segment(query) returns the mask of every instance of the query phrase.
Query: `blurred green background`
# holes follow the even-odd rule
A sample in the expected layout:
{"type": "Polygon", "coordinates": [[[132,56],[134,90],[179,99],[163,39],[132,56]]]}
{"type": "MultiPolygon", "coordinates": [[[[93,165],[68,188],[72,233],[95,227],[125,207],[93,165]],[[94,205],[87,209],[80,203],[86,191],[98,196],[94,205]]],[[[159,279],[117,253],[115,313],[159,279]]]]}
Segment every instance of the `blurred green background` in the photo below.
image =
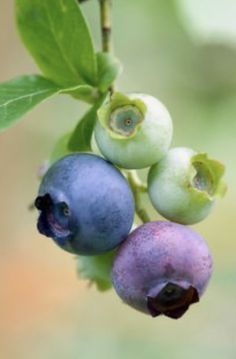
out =
{"type": "MultiPolygon", "coordinates": [[[[184,317],[177,321],[166,318],[153,319],[129,308],[112,291],[102,294],[82,280],[78,280],[75,269],[76,263],[74,257],[58,249],[50,240],[37,234],[35,226],[36,213],[27,210],[37,191],[38,183],[36,175],[39,166],[48,156],[58,138],[73,127],[87,107],[64,95],[43,104],[26,116],[25,120],[0,136],[0,216],[0,281],[1,285],[0,304],[0,357],[6,359],[65,359],[148,358],[199,359],[236,358],[236,265],[235,261],[236,245],[235,237],[236,223],[235,213],[236,193],[235,185],[236,125],[236,0],[215,1],[211,0],[145,0],[113,0],[115,52],[124,64],[124,72],[118,83],[120,90],[146,92],[158,97],[166,104],[173,118],[175,131],[173,146],[188,146],[204,151],[225,163],[227,167],[226,176],[229,188],[226,197],[220,201],[208,219],[193,227],[207,239],[214,256],[215,268],[213,278],[200,304],[194,305],[184,317]]],[[[25,73],[34,73],[38,71],[19,39],[14,22],[14,0],[0,0],[0,82],[25,73]]],[[[90,0],[83,8],[90,22],[99,48],[99,19],[97,1],[90,0]]],[[[159,218],[153,211],[152,219],[159,218]]]]}

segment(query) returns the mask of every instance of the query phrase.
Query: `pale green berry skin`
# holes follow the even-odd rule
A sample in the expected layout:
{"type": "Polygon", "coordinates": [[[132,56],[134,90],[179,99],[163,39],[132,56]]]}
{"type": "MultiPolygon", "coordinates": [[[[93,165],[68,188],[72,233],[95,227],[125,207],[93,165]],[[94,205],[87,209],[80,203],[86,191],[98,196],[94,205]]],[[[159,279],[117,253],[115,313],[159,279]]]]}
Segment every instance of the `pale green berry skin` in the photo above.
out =
{"type": "Polygon", "coordinates": [[[110,161],[120,167],[128,169],[139,169],[148,167],[159,161],[167,152],[171,143],[173,130],[172,121],[168,111],[162,103],[151,95],[139,94],[134,93],[134,94],[125,95],[130,101],[135,100],[142,102],[146,110],[145,111],[142,122],[138,124],[135,133],[127,137],[123,137],[112,133],[111,128],[106,127],[99,119],[99,111],[98,114],[98,120],[95,127],[95,138],[100,151],[110,161]]]}
{"type": "Polygon", "coordinates": [[[183,224],[194,224],[200,222],[208,216],[214,206],[217,195],[223,195],[226,189],[224,184],[221,180],[224,172],[224,166],[218,161],[208,159],[206,154],[199,154],[191,149],[187,148],[173,148],[168,153],[159,163],[151,167],[148,176],[148,192],[152,203],[156,210],[164,217],[172,221],[183,224]],[[197,169],[200,163],[201,168],[205,171],[200,173],[197,169]]]}

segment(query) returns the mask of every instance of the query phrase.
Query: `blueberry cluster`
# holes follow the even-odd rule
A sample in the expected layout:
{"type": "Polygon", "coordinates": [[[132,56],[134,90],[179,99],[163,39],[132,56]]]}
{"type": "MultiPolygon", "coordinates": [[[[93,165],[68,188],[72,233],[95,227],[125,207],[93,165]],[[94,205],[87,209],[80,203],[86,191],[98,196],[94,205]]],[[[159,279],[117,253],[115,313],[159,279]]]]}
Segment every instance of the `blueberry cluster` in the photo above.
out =
{"type": "MultiPolygon", "coordinates": [[[[39,232],[53,239],[62,248],[76,255],[102,257],[113,250],[110,274],[114,288],[123,301],[134,308],[155,317],[161,315],[165,315],[171,318],[180,318],[193,303],[198,302],[207,285],[212,273],[212,258],[205,240],[186,225],[196,223],[204,219],[210,212],[215,203],[216,197],[225,194],[225,185],[222,179],[225,167],[219,162],[210,158],[204,153],[199,153],[188,148],[173,148],[169,150],[172,138],[172,120],[165,106],[154,97],[142,94],[127,94],[115,93],[104,102],[97,112],[97,119],[94,132],[97,145],[104,158],[91,153],[72,153],[61,158],[51,166],[43,178],[35,204],[39,211],[38,226],[39,232]],[[169,221],[148,222],[131,231],[138,206],[135,195],[136,191],[126,176],[131,170],[149,167],[147,190],[151,201],[156,210],[169,221]]],[[[102,259],[93,275],[102,268],[102,259]]]]}

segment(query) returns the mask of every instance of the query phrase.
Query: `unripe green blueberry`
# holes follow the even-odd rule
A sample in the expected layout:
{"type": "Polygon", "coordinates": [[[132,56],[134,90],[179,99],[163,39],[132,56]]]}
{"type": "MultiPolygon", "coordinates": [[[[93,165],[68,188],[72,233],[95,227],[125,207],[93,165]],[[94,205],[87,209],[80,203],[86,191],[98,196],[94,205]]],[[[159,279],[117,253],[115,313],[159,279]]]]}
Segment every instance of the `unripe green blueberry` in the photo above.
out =
{"type": "Polygon", "coordinates": [[[194,224],[204,219],[210,212],[215,202],[216,197],[224,195],[226,190],[226,186],[222,180],[224,172],[224,167],[220,162],[208,158],[207,154],[203,153],[198,153],[188,148],[173,148],[168,153],[159,163],[152,166],[148,175],[148,190],[151,201],[157,211],[166,218],[172,221],[184,224],[194,224]]]}
{"type": "Polygon", "coordinates": [[[121,167],[129,169],[136,169],[148,167],[157,162],[166,154],[170,145],[173,131],[171,118],[165,106],[157,99],[149,95],[134,93],[135,94],[124,95],[120,93],[116,93],[110,98],[104,104],[98,111],[98,120],[95,127],[95,138],[98,146],[102,154],[113,163],[121,167]]]}

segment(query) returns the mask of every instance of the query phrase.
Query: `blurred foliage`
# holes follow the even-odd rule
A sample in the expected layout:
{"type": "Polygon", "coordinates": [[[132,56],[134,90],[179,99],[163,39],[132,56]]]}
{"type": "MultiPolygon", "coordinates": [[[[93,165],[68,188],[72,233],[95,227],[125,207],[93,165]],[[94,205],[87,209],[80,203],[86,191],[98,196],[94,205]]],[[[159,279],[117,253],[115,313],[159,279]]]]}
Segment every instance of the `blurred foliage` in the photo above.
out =
{"type": "MultiPolygon", "coordinates": [[[[36,235],[35,220],[25,210],[25,204],[34,195],[37,185],[33,172],[53,148],[58,138],[72,130],[84,108],[80,103],[65,97],[55,100],[32,113],[33,121],[27,120],[1,137],[0,145],[1,161],[5,176],[0,176],[2,225],[1,246],[2,251],[0,277],[4,289],[1,298],[1,356],[6,359],[53,358],[111,359],[126,358],[150,359],[154,358],[189,359],[201,358],[214,359],[235,359],[236,354],[235,335],[236,331],[235,290],[236,273],[235,262],[235,211],[236,191],[235,187],[236,173],[234,163],[236,148],[235,138],[236,130],[236,49],[231,41],[200,41],[192,36],[192,22],[183,18],[182,8],[177,0],[119,1],[113,0],[114,37],[115,53],[124,65],[124,72],[118,83],[118,89],[125,91],[136,91],[149,93],[160,98],[169,109],[174,121],[175,132],[173,145],[184,145],[203,151],[225,163],[229,190],[224,200],[220,201],[214,212],[208,219],[197,226],[197,230],[208,240],[215,259],[215,270],[212,281],[200,304],[193,306],[186,317],[176,322],[161,318],[154,320],[126,307],[114,293],[102,294],[93,289],[87,290],[86,284],[76,279],[75,272],[76,265],[67,254],[56,248],[51,242],[36,235]]],[[[8,17],[10,1],[2,0],[0,6],[0,21],[2,32],[0,39],[2,47],[0,75],[4,78],[6,71],[12,78],[17,72],[26,73],[26,65],[34,72],[31,64],[19,45],[19,40],[13,36],[13,25],[8,17]],[[5,42],[6,32],[12,41],[5,42]]],[[[98,6],[94,0],[83,3],[83,10],[88,17],[99,49],[100,41],[98,6]]],[[[208,0],[197,2],[206,11],[210,22],[225,16],[224,10],[225,2],[220,2],[211,12],[204,7],[208,0]]],[[[196,13],[196,1],[192,0],[187,3],[194,4],[196,13]]]]}
{"type": "Polygon", "coordinates": [[[180,13],[186,25],[187,30],[196,40],[206,42],[210,41],[219,43],[221,41],[234,44],[236,43],[236,24],[235,20],[236,2],[233,0],[218,1],[212,0],[197,1],[193,0],[176,0],[180,8],[180,13]],[[209,16],[209,14],[214,14],[214,16],[209,16]]]}
{"type": "Polygon", "coordinates": [[[89,281],[89,285],[95,284],[98,290],[102,292],[112,288],[111,276],[111,272],[113,263],[116,253],[116,251],[112,251],[101,255],[93,256],[78,256],[78,261],[77,259],[78,264],[77,269],[79,278],[89,281]]]}

